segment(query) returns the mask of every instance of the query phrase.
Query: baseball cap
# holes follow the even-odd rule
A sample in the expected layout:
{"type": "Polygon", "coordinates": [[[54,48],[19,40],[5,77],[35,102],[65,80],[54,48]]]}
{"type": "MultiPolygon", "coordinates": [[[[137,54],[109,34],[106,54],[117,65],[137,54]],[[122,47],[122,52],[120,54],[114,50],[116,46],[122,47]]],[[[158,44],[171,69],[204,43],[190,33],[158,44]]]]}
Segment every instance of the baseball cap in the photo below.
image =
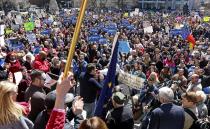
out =
{"type": "Polygon", "coordinates": [[[126,99],[125,95],[121,92],[115,92],[114,94],[113,92],[112,99],[118,104],[123,104],[124,103],[126,99]]]}

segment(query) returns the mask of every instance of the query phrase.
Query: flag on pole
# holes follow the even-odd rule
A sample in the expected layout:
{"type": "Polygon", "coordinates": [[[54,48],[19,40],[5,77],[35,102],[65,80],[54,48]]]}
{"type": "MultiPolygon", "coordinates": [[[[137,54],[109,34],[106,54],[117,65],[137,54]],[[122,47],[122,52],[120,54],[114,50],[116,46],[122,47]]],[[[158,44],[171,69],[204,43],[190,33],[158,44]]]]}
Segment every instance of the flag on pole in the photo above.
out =
{"type": "Polygon", "coordinates": [[[196,43],[195,39],[191,33],[188,27],[186,25],[182,28],[182,32],[181,35],[183,39],[188,41],[189,43],[190,50],[191,49],[193,49],[196,43]]]}
{"type": "Polygon", "coordinates": [[[115,79],[116,67],[118,55],[118,50],[119,42],[117,42],[118,34],[118,32],[115,37],[115,39],[113,45],[113,49],[111,59],[108,70],[107,75],[105,79],[104,85],[103,87],[98,101],[97,104],[95,112],[95,116],[103,117],[101,116],[103,116],[104,106],[108,101],[112,95],[112,90],[115,84],[115,79]]]}

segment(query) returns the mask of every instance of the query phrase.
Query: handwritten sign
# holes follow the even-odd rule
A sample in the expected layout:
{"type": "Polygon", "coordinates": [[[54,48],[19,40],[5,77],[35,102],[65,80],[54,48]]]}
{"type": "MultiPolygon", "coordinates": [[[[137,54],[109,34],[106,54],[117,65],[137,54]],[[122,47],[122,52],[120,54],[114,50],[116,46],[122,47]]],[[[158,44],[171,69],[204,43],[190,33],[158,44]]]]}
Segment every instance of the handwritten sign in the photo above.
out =
{"type": "Polygon", "coordinates": [[[142,87],[143,87],[144,81],[146,81],[142,78],[138,77],[134,75],[128,74],[130,73],[125,73],[125,72],[121,70],[119,73],[118,80],[119,82],[124,84],[130,87],[130,88],[139,89],[142,87]]]}

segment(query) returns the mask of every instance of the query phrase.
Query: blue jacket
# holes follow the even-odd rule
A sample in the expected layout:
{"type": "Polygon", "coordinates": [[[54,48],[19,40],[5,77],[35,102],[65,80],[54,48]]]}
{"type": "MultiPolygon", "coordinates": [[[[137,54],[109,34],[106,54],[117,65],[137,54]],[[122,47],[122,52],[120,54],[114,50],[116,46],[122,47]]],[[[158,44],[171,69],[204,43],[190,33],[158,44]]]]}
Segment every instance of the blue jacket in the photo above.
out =
{"type": "Polygon", "coordinates": [[[149,128],[147,129],[183,129],[184,125],[185,118],[184,115],[184,109],[182,107],[175,105],[171,103],[167,103],[169,104],[163,104],[158,108],[152,111],[151,116],[150,122],[149,124],[149,128]]]}
{"type": "Polygon", "coordinates": [[[81,73],[79,80],[80,84],[80,95],[83,99],[84,103],[92,103],[96,101],[97,93],[101,88],[102,90],[102,86],[99,82],[98,83],[95,79],[93,75],[86,73],[82,72],[84,73],[81,73]]]}

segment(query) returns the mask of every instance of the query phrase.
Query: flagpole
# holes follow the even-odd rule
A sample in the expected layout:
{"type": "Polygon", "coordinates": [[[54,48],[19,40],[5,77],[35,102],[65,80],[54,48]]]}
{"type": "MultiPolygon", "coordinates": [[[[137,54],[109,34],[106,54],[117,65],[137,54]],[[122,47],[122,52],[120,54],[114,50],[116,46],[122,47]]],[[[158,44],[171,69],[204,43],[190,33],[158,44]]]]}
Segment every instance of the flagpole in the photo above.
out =
{"type": "Polygon", "coordinates": [[[80,10],[77,21],[75,29],[71,43],[71,44],[68,55],[67,60],[65,67],[64,74],[63,76],[66,77],[68,76],[68,72],[69,72],[73,57],[75,50],[76,44],[78,40],[79,35],[81,26],[83,20],[84,14],[85,16],[85,11],[87,6],[88,0],[83,0],[81,5],[80,10]]]}

